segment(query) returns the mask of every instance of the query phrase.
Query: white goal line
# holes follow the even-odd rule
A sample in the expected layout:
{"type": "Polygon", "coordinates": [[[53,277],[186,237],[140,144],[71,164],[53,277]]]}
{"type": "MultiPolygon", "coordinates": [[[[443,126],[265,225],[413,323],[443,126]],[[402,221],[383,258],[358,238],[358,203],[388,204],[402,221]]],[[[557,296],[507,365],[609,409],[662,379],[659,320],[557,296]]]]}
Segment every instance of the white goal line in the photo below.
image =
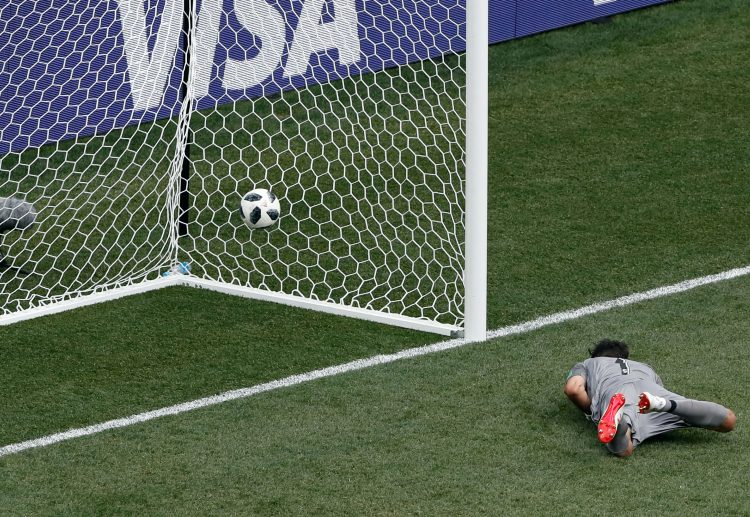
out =
{"type": "MultiPolygon", "coordinates": [[[[44,447],[72,439],[91,435],[113,429],[121,428],[167,416],[180,414],[197,409],[252,396],[281,388],[293,386],[311,381],[401,360],[425,355],[460,347],[477,342],[459,338],[419,347],[404,350],[396,353],[371,357],[291,376],[246,388],[229,391],[216,395],[104,422],[99,424],[74,429],[0,447],[0,457],[19,453],[28,449],[44,447]]],[[[735,278],[750,274],[750,265],[720,273],[689,280],[675,284],[625,296],[611,300],[545,316],[523,323],[505,327],[488,332],[486,338],[491,339],[527,333],[547,326],[561,323],[612,309],[683,292],[702,286],[735,278]]]]}

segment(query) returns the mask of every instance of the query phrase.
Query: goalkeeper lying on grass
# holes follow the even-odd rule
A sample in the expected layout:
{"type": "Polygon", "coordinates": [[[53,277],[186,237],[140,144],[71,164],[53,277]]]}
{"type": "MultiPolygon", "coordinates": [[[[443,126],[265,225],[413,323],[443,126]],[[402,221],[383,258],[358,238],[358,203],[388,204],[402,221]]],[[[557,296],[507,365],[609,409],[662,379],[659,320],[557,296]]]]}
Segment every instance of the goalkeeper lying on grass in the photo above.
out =
{"type": "Polygon", "coordinates": [[[571,401],[598,423],[598,438],[612,453],[622,457],[631,455],[635,446],[649,438],[676,429],[690,427],[699,427],[721,432],[730,432],[735,428],[736,416],[730,409],[715,403],[688,399],[665,389],[660,378],[649,365],[628,359],[629,351],[627,344],[619,341],[603,340],[591,352],[591,358],[575,365],[569,373],[564,392],[571,401]]]}

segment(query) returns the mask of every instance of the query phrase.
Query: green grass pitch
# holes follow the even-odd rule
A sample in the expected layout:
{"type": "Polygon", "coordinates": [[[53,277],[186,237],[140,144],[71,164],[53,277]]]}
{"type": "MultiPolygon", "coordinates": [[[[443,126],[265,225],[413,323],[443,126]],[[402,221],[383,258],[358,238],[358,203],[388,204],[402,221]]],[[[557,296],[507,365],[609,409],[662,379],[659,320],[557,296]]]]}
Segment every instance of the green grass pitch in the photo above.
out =
{"type": "MultiPolygon", "coordinates": [[[[0,514],[298,515],[575,515],[596,512],[648,515],[748,515],[748,387],[750,277],[744,277],[512,337],[308,383],[205,409],[0,458],[0,514]],[[653,364],[669,388],[690,397],[721,401],[737,413],[738,430],[727,435],[688,429],[641,445],[627,461],[612,457],[596,442],[595,430],[561,394],[566,371],[602,336],[630,341],[633,357],[653,364]]],[[[494,328],[660,286],[750,264],[750,128],[749,10],[743,0],[685,1],[615,17],[608,25],[585,25],[494,46],[490,50],[490,205],[489,326],[494,328]]],[[[434,336],[183,288],[169,289],[0,328],[1,446],[357,359],[438,341],[434,336]]],[[[145,271],[161,250],[139,256],[145,271]]]]}

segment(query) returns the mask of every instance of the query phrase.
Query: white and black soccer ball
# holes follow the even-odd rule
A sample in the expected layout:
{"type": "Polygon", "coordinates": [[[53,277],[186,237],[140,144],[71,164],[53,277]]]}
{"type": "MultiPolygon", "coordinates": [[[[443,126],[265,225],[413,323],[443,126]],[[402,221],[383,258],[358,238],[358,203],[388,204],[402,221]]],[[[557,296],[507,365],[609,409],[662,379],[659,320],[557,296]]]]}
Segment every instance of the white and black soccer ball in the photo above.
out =
{"type": "Polygon", "coordinates": [[[260,188],[256,188],[244,195],[241,200],[240,207],[240,211],[243,222],[251,229],[267,228],[275,224],[280,216],[280,201],[273,193],[266,189],[260,188]]]}

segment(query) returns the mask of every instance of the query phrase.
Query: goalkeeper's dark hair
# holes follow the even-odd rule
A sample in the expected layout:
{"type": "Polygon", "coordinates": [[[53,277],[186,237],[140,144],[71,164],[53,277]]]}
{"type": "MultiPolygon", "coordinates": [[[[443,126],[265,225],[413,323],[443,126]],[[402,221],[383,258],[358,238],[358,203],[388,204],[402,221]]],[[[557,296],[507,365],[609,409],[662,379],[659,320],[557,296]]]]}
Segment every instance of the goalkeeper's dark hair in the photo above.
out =
{"type": "Polygon", "coordinates": [[[607,357],[627,359],[629,356],[629,349],[627,344],[621,341],[606,339],[602,339],[593,349],[589,349],[589,352],[592,358],[599,357],[607,357]]]}

